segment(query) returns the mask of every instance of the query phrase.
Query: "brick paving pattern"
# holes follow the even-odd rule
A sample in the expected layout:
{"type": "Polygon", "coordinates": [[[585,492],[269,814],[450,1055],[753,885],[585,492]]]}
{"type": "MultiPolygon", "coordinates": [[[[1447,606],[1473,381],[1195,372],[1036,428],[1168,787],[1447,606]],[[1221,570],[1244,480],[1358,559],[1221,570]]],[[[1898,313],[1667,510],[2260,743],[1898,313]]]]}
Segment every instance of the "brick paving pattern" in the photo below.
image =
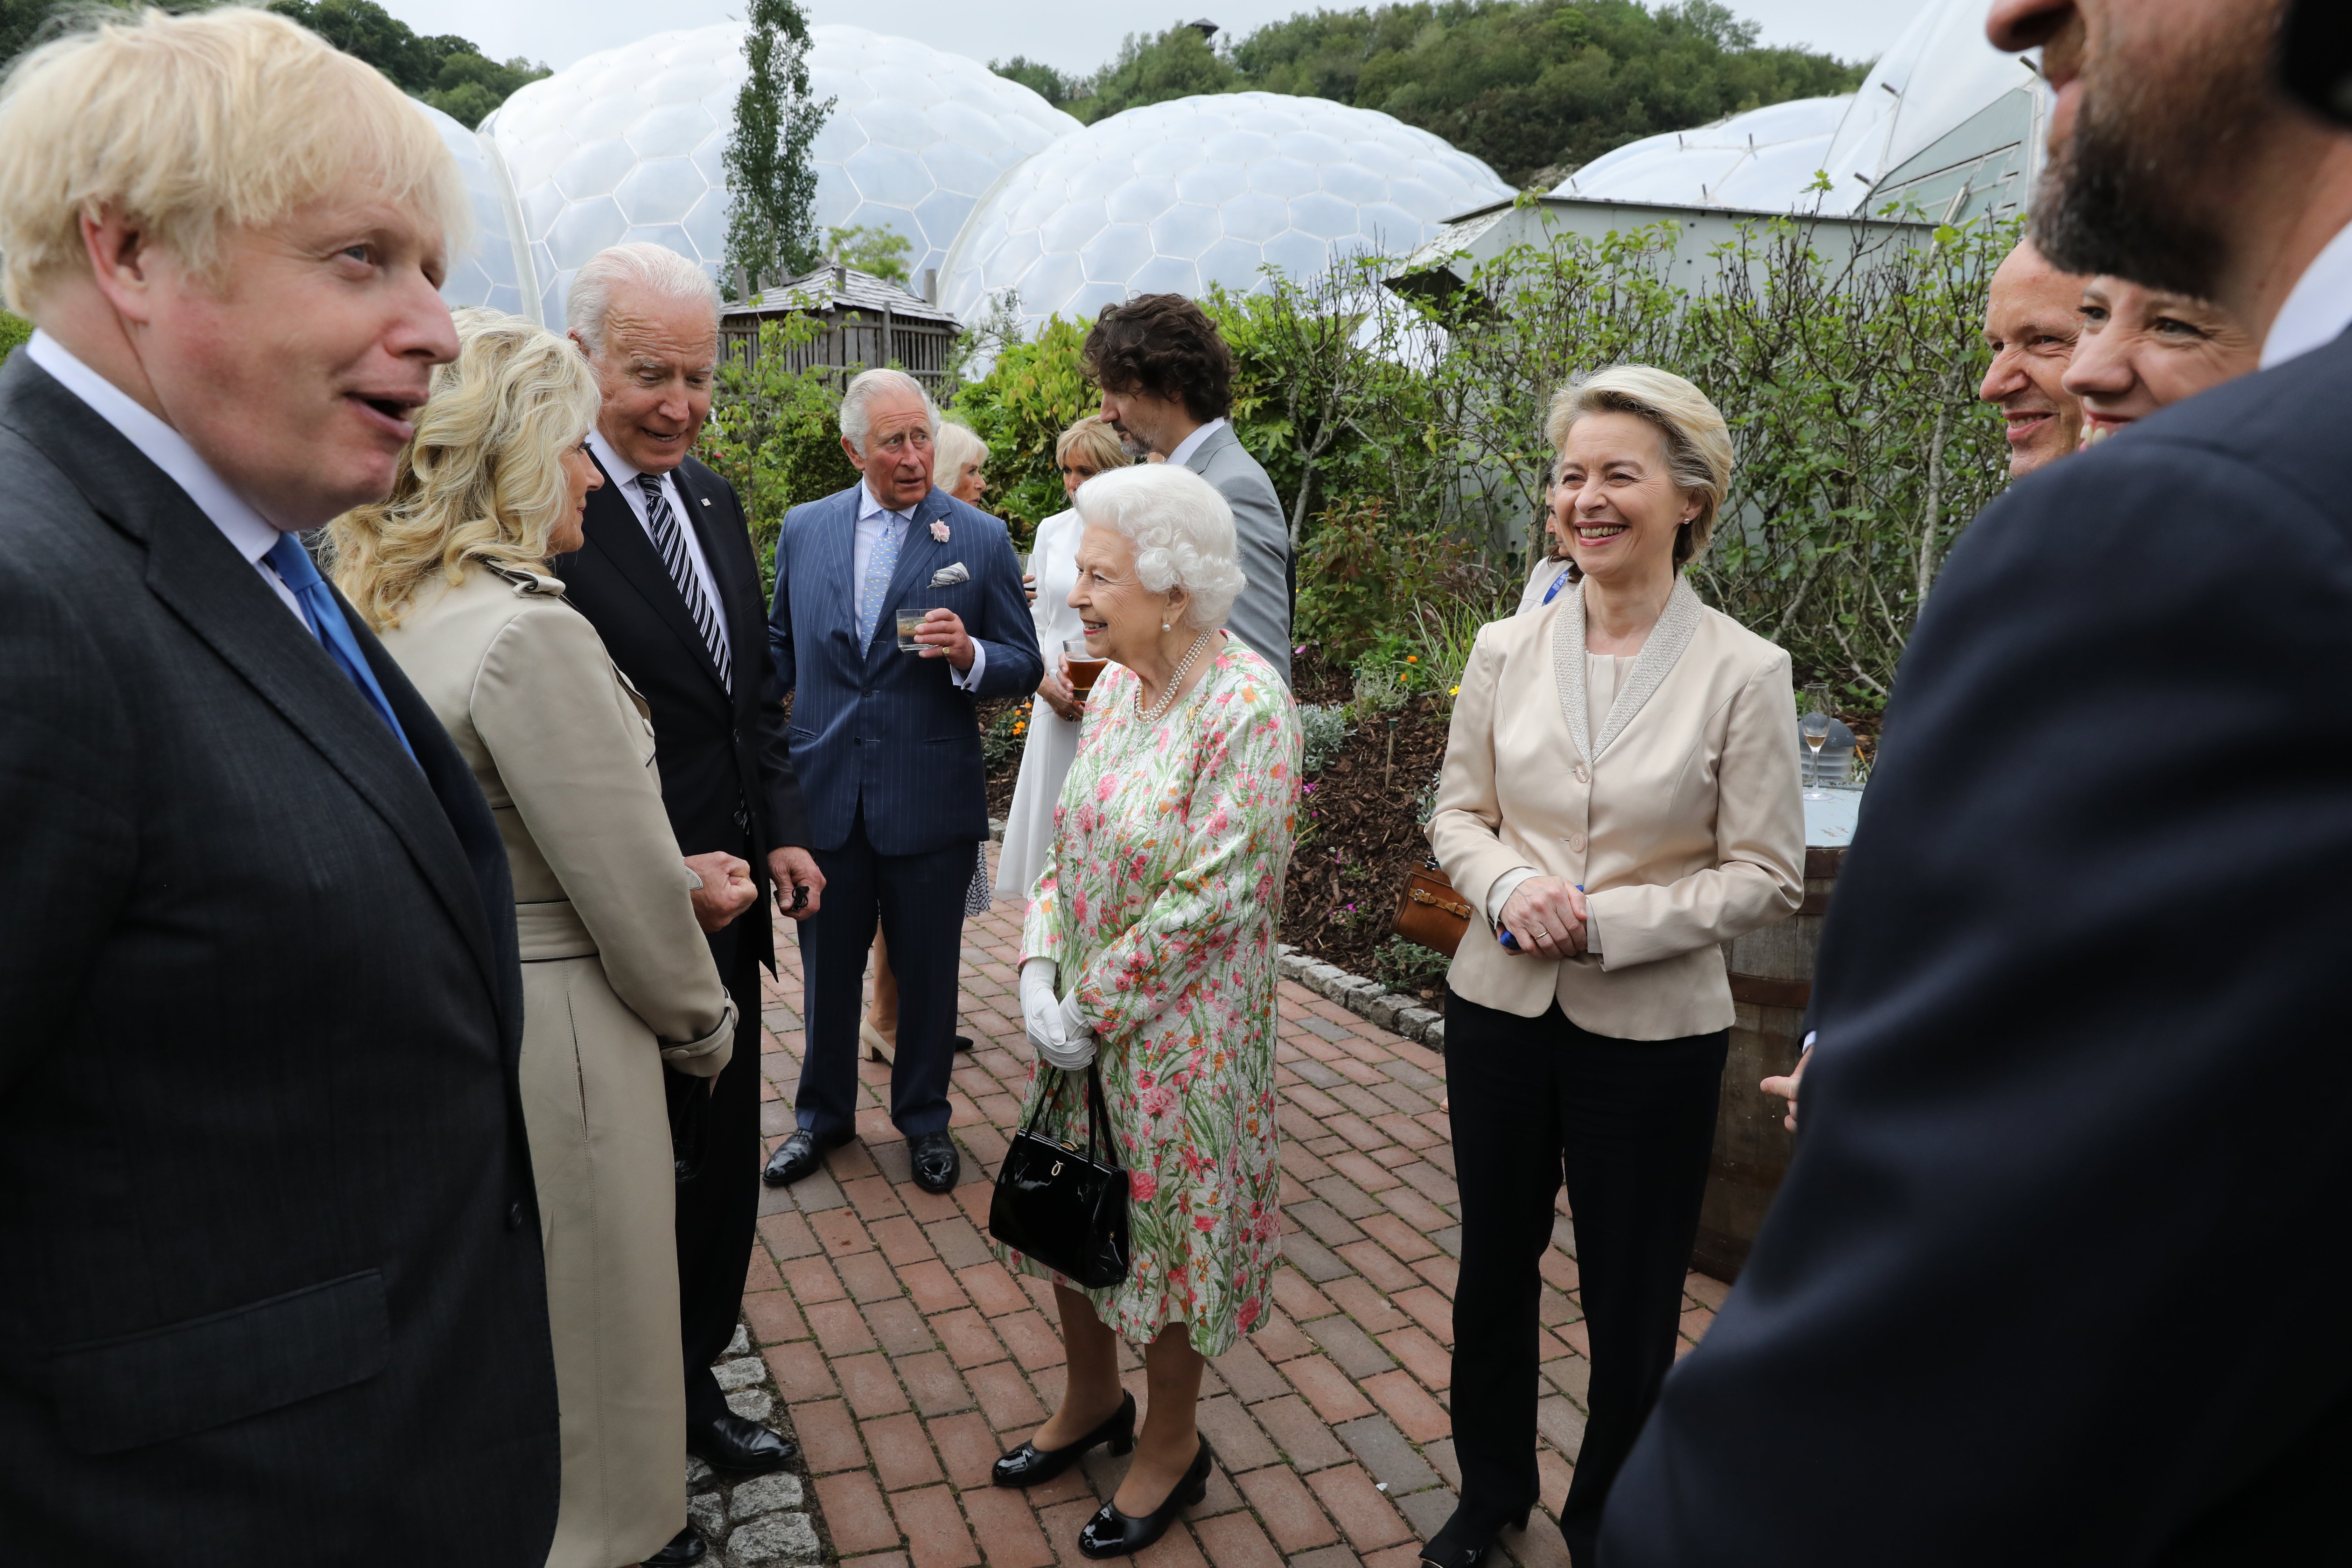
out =
{"type": "MultiPolygon", "coordinates": [[[[863,1064],[859,1141],[832,1153],[825,1170],[786,1190],[765,1189],[744,1314],[804,1450],[815,1505],[840,1561],[865,1568],[1044,1568],[1076,1563],[1079,1526],[1116,1489],[1126,1464],[1100,1449],[1053,1484],[1019,1493],[990,1485],[989,1464],[1042,1420],[1060,1393],[1063,1358],[1049,1287],[1003,1268],[984,1236],[991,1180],[1018,1117],[1029,1066],[1015,1000],[1020,910],[1003,900],[966,924],[960,1026],[978,1045],[954,1072],[953,1131],[965,1155],[963,1183],[951,1196],[927,1194],[912,1184],[905,1143],[886,1115],[887,1067],[863,1064]]],[[[1142,1558],[1154,1567],[1412,1568],[1422,1542],[1449,1516],[1458,1481],[1446,1405],[1460,1226],[1439,1055],[1284,981],[1278,1059],[1286,1258],[1264,1323],[1206,1373],[1199,1420],[1221,1459],[1205,1500],[1142,1558]]],[[[1544,1273],[1540,1471],[1544,1510],[1558,1512],[1581,1436],[1589,1371],[1571,1231],[1563,1203],[1544,1273]]],[[[788,1133],[803,1044],[798,950],[782,924],[779,978],[764,993],[763,1124],[771,1152],[788,1133]]],[[[1557,1527],[1541,1517],[1525,1534],[1505,1534],[1502,1554],[1530,1568],[1566,1568],[1557,1527]]],[[[1702,1334],[1726,1287],[1696,1274],[1686,1282],[1685,1349],[1702,1334]]],[[[1140,1358],[1122,1347],[1128,1385],[1143,1397],[1140,1358]]]]}

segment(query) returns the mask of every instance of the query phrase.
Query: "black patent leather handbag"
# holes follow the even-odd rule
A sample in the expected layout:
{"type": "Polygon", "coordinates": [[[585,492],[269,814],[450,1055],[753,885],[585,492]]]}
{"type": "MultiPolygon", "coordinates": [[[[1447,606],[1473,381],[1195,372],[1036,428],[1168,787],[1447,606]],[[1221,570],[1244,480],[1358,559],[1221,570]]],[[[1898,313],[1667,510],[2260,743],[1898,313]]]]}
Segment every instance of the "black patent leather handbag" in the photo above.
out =
{"type": "Polygon", "coordinates": [[[994,1186],[988,1226],[992,1237],[1086,1289],[1102,1289],[1122,1283],[1129,1270],[1129,1172],[1117,1162],[1116,1140],[1110,1135],[1097,1064],[1089,1064],[1087,1074],[1089,1116],[1088,1140],[1085,1149],[1040,1131],[1070,1074],[1055,1069],[1056,1080],[1027,1123],[1012,1139],[994,1186]]]}

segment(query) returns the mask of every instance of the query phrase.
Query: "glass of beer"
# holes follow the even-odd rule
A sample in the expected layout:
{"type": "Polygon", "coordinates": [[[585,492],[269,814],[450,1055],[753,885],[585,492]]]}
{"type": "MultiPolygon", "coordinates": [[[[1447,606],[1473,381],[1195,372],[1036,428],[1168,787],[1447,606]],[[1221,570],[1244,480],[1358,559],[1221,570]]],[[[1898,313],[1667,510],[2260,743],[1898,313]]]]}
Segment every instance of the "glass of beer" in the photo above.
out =
{"type": "Polygon", "coordinates": [[[1083,704],[1092,686],[1108,661],[1088,653],[1085,637],[1068,638],[1064,645],[1069,681],[1076,700],[1083,704]]]}

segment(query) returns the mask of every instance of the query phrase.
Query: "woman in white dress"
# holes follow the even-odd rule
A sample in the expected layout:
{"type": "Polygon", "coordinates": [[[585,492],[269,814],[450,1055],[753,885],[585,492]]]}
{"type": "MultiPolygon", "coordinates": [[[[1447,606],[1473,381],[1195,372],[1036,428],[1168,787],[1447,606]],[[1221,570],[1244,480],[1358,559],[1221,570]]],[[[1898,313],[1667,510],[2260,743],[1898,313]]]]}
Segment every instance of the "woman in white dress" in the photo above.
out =
{"type": "MultiPolygon", "coordinates": [[[[995,884],[996,897],[1026,900],[1055,837],[1054,815],[1063,783],[1077,750],[1083,710],[1067,680],[1063,655],[1065,640],[1080,636],[1079,614],[1066,603],[1076,578],[1076,552],[1084,525],[1075,510],[1067,510],[1038,524],[1030,562],[1033,614],[1047,668],[1034,699],[1013,800],[1009,811],[995,884]]],[[[1056,460],[1067,497],[1100,471],[1131,465],[1117,432],[1097,415],[1076,421],[1057,439],[1056,460]]]]}

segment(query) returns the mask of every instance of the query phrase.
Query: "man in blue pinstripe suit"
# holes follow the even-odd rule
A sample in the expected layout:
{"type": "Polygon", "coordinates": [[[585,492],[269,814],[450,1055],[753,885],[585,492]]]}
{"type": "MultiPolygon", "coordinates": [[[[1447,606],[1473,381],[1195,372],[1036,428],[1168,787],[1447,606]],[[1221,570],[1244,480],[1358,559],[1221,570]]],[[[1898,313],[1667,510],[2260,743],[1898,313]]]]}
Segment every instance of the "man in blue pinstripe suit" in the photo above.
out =
{"type": "Polygon", "coordinates": [[[1033,692],[1044,669],[1016,556],[1003,523],[932,486],[933,443],[940,416],[919,382],[896,370],[870,370],[845,388],[840,420],[844,447],[864,478],[852,489],[793,509],[781,528],[770,630],[775,674],[771,701],[793,692],[789,753],[806,791],[810,847],[825,879],[822,908],[799,926],[805,982],[805,1058],[795,1102],[797,1128],[765,1167],[769,1185],[796,1182],[856,1134],[856,1045],[864,965],[878,918],[901,991],[890,1120],[907,1136],[916,1182],[935,1194],[951,1190],[960,1173],[948,1102],[965,892],[987,822],[976,700],[1033,692]],[[901,653],[894,620],[900,608],[925,608],[918,653],[901,653]]]}

